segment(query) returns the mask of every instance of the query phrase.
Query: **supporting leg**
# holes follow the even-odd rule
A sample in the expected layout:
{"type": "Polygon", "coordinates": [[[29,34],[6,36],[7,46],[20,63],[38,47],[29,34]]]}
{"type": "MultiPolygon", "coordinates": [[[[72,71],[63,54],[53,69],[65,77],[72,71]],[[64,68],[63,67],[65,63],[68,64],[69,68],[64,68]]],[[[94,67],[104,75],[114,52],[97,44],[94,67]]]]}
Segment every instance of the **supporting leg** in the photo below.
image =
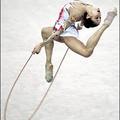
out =
{"type": "Polygon", "coordinates": [[[59,31],[55,33],[55,35],[53,33],[53,28],[51,27],[46,27],[42,29],[41,33],[43,40],[44,41],[40,43],[35,46],[35,48],[34,48],[32,53],[34,54],[37,53],[38,54],[43,46],[45,46],[46,58],[45,73],[46,74],[45,77],[47,81],[47,82],[51,82],[53,78],[53,67],[51,59],[52,59],[52,55],[54,44],[54,40],[59,42],[63,43],[62,39],[59,39],[61,38],[57,35],[56,34],[59,34],[59,31]],[[52,39],[51,35],[55,37],[52,37],[55,39],[51,40],[49,40],[47,39],[51,37],[52,39]]]}
{"type": "MultiPolygon", "coordinates": [[[[49,43],[45,45],[46,58],[45,71],[45,75],[46,73],[45,78],[47,81],[48,82],[50,82],[53,78],[53,67],[51,59],[52,59],[52,55],[54,44],[54,42],[53,41],[49,42],[49,43]]],[[[45,41],[49,38],[48,37],[52,34],[52,28],[43,28],[41,32],[41,34],[44,42],[45,41]]]]}

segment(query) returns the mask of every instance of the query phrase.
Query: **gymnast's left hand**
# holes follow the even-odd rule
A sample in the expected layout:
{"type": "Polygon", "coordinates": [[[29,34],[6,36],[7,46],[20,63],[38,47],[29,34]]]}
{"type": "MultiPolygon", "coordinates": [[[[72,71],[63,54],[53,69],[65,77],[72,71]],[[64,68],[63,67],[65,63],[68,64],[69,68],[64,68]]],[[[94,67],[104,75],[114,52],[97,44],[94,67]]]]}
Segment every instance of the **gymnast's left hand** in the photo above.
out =
{"type": "Polygon", "coordinates": [[[39,44],[35,46],[32,52],[32,54],[39,54],[42,47],[42,46],[39,42],[39,44]]]}

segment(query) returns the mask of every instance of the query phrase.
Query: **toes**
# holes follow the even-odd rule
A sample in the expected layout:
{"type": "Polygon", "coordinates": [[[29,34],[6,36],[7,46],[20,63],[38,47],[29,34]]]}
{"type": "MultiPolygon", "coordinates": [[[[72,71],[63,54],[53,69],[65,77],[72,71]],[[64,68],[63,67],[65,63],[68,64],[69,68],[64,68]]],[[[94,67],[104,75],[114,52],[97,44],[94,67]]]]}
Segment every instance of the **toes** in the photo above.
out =
{"type": "Polygon", "coordinates": [[[116,15],[117,15],[117,8],[115,6],[114,8],[109,11],[113,13],[116,15]]]}
{"type": "Polygon", "coordinates": [[[106,17],[104,21],[104,23],[105,25],[110,26],[112,22],[117,14],[117,8],[114,8],[108,12],[106,17]]]}
{"type": "Polygon", "coordinates": [[[47,82],[51,82],[53,80],[53,76],[49,75],[45,75],[47,76],[45,78],[47,82]]]}
{"type": "Polygon", "coordinates": [[[117,16],[117,8],[115,6],[113,9],[114,13],[116,13],[117,16]]]}
{"type": "Polygon", "coordinates": [[[115,7],[108,12],[109,15],[114,17],[115,16],[117,15],[117,8],[115,7]]]}

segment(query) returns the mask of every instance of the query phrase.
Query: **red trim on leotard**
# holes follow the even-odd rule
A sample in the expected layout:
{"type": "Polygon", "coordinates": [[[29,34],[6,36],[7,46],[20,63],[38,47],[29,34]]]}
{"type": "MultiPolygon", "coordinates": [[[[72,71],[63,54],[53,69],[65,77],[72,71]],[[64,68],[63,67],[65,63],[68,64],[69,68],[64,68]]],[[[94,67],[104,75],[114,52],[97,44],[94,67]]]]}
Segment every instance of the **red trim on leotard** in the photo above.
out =
{"type": "Polygon", "coordinates": [[[62,8],[59,14],[59,17],[57,21],[58,23],[59,21],[63,15],[64,11],[63,13],[64,9],[65,8],[62,8]]]}
{"type": "Polygon", "coordinates": [[[58,31],[63,30],[63,26],[61,25],[59,29],[58,30],[58,31]]]}
{"type": "Polygon", "coordinates": [[[52,28],[56,31],[58,31],[64,28],[63,27],[61,24],[58,29],[57,27],[56,29],[56,25],[58,21],[59,22],[63,17],[64,20],[63,16],[64,18],[64,9],[65,5],[61,10],[59,14],[59,16],[56,22],[54,27],[52,28]]]}
{"type": "Polygon", "coordinates": [[[53,30],[58,31],[63,30],[64,29],[62,25],[57,29],[54,25],[53,30]]]}

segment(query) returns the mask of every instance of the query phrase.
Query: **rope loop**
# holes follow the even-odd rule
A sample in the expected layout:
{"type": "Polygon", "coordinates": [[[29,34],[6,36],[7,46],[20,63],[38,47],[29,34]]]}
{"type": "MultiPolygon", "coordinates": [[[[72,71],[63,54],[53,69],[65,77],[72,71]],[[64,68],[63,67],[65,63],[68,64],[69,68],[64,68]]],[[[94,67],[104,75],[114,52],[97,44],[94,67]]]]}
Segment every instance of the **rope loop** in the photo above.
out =
{"type": "MultiPolygon", "coordinates": [[[[28,119],[29,120],[31,120],[40,108],[42,104],[47,96],[47,95],[50,90],[50,89],[52,86],[55,79],[62,64],[64,59],[65,59],[65,57],[69,49],[68,47],[61,61],[55,74],[52,81],[49,86],[46,92],[41,100],[39,104],[31,115],[28,119]]],[[[32,53],[24,65],[17,77],[14,83],[13,84],[12,88],[11,88],[9,93],[5,104],[4,114],[3,118],[4,116],[4,120],[7,120],[7,116],[6,118],[7,112],[8,104],[11,96],[14,88],[15,88],[15,86],[19,79],[23,71],[30,60],[33,55],[33,53],[32,53]]]]}

